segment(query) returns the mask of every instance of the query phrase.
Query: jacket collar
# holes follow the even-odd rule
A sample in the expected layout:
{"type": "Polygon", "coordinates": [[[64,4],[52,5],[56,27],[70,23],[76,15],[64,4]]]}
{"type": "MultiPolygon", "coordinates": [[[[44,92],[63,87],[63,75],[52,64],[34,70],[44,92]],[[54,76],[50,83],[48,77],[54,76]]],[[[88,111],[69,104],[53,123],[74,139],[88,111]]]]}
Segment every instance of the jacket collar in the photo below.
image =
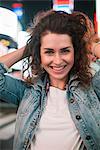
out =
{"type": "Polygon", "coordinates": [[[49,79],[47,74],[46,73],[43,77],[39,78],[35,84],[34,85],[34,89],[37,90],[41,91],[46,90],[47,91],[49,87],[49,79]]]}
{"type": "MultiPolygon", "coordinates": [[[[37,90],[41,91],[45,90],[46,92],[47,93],[49,89],[50,83],[49,79],[48,74],[45,74],[41,79],[40,77],[36,83],[35,85],[34,83],[34,89],[37,90]]],[[[68,90],[72,90],[73,89],[74,91],[75,87],[77,87],[79,83],[79,81],[77,79],[77,75],[71,75],[69,79],[68,86],[68,90]]],[[[67,85],[66,84],[66,86],[67,86],[67,85]]]]}

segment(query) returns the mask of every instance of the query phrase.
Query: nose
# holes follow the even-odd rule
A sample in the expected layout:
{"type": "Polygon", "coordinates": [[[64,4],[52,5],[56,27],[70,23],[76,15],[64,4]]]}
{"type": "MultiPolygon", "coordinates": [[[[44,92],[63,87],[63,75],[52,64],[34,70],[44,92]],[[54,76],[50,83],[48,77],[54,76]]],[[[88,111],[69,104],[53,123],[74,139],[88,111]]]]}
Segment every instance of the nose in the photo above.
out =
{"type": "Polygon", "coordinates": [[[53,62],[57,65],[61,64],[62,60],[62,59],[61,55],[57,53],[56,55],[55,53],[54,60],[53,62]]]}

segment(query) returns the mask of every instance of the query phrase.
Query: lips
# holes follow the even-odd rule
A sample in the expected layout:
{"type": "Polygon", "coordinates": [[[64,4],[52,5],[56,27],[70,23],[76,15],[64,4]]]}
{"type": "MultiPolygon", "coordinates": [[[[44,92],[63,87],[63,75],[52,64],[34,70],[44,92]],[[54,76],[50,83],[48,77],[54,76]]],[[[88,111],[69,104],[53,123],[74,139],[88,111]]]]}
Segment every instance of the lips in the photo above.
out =
{"type": "Polygon", "coordinates": [[[62,72],[66,66],[59,66],[61,67],[54,66],[50,66],[53,70],[55,72],[62,72]]]}

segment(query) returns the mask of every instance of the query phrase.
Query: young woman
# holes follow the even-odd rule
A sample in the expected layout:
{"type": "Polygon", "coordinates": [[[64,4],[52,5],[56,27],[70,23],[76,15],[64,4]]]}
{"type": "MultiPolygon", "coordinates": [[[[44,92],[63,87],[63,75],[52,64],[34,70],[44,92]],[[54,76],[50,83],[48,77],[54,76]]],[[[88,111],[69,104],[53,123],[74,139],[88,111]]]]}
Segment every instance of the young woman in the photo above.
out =
{"type": "Polygon", "coordinates": [[[1,63],[0,68],[0,99],[13,103],[19,107],[18,109],[16,121],[16,126],[14,144],[14,150],[29,150],[27,149],[36,150],[86,150],[84,149],[93,150],[100,150],[100,81],[100,71],[98,71],[93,77],[91,72],[89,59],[87,55],[87,44],[85,39],[83,38],[87,30],[86,24],[82,22],[80,17],[75,18],[72,14],[67,14],[63,12],[51,10],[41,14],[41,18],[38,14],[34,21],[31,37],[28,42],[25,49],[23,48],[12,53],[1,57],[0,60],[1,63]],[[28,70],[28,74],[24,81],[7,76],[7,68],[11,67],[15,63],[21,59],[26,57],[27,58],[26,62],[28,66],[23,67],[23,73],[28,70]]]}

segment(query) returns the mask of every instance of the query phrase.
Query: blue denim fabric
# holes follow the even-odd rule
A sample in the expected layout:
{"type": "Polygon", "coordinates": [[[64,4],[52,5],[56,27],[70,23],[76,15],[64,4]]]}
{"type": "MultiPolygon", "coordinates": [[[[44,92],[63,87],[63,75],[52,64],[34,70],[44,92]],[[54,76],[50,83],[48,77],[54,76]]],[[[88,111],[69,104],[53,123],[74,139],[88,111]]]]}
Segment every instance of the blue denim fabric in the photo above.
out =
{"type": "MultiPolygon", "coordinates": [[[[16,119],[16,125],[14,143],[14,150],[28,150],[31,142],[38,128],[39,122],[46,104],[46,87],[47,79],[43,80],[39,80],[36,85],[29,86],[23,81],[13,78],[4,73],[8,72],[7,71],[7,69],[1,63],[0,68],[0,99],[2,99],[8,102],[10,102],[18,106],[19,106],[16,119]]],[[[66,92],[66,98],[68,101],[69,109],[73,120],[79,132],[85,146],[87,150],[100,150],[100,71],[94,75],[90,88],[86,89],[81,87],[78,81],[75,80],[75,77],[72,77],[69,82],[68,90],[66,92]]]]}

